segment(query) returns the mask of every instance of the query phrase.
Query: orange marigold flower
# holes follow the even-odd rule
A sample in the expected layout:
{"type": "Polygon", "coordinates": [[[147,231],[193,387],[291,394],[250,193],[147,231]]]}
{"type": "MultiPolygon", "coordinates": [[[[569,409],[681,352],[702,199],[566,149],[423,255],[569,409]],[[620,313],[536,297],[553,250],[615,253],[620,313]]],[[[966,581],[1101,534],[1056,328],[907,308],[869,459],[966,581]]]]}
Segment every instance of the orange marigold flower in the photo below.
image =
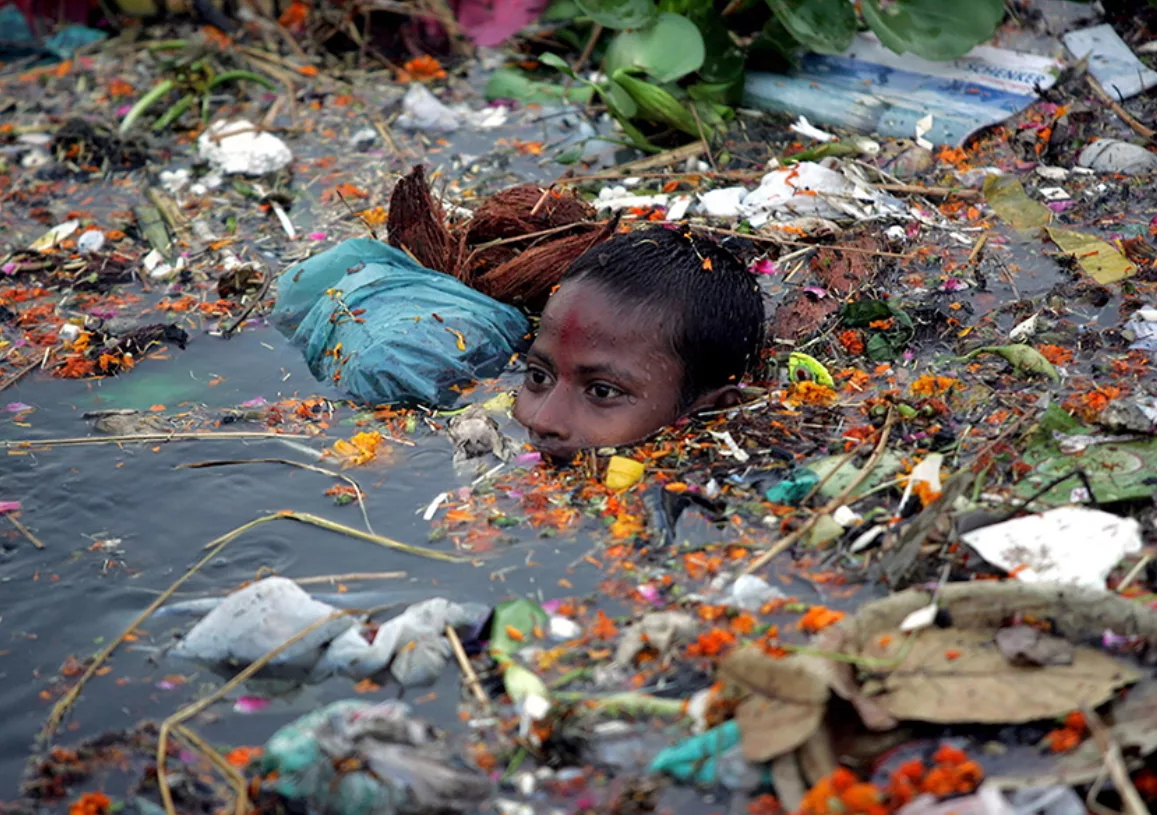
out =
{"type": "Polygon", "coordinates": [[[616,638],[619,634],[617,627],[611,619],[600,609],[597,612],[597,619],[591,630],[592,635],[597,638],[607,640],[616,638]]]}
{"type": "Polygon", "coordinates": [[[822,406],[826,406],[835,402],[837,395],[836,390],[812,381],[793,382],[786,391],[785,402],[791,404],[800,405],[804,404],[822,406]]]}
{"type": "Polygon", "coordinates": [[[955,768],[956,782],[956,792],[961,794],[973,792],[984,779],[984,772],[982,767],[975,761],[967,761],[955,768]]]}
{"type": "Polygon", "coordinates": [[[1085,421],[1093,421],[1112,401],[1120,396],[1122,392],[1120,388],[1113,386],[1101,386],[1083,394],[1075,394],[1063,404],[1064,409],[1078,416],[1085,421]]]}
{"type": "Polygon", "coordinates": [[[1075,711],[1066,715],[1064,722],[1064,728],[1083,734],[1089,729],[1085,715],[1079,711],[1075,711]]]}
{"type": "Polygon", "coordinates": [[[425,55],[410,60],[403,64],[403,70],[399,72],[398,81],[402,82],[438,80],[447,78],[447,74],[437,59],[429,55],[425,55]]]}
{"type": "Polygon", "coordinates": [[[958,766],[964,763],[968,760],[965,752],[961,749],[948,744],[942,744],[933,755],[933,759],[937,765],[952,766],[958,766]]]}
{"type": "Polygon", "coordinates": [[[699,636],[698,640],[689,646],[687,650],[689,655],[693,657],[713,657],[721,655],[735,645],[736,641],[735,635],[725,629],[715,628],[699,636]]]}
{"type": "Polygon", "coordinates": [[[864,353],[865,349],[865,344],[859,331],[852,329],[846,329],[836,336],[842,346],[850,355],[857,356],[864,353]]]}
{"type": "Polygon", "coordinates": [[[233,766],[238,767],[245,767],[263,754],[263,748],[259,747],[245,746],[234,748],[226,756],[226,761],[233,766]]]}
{"type": "Polygon", "coordinates": [[[872,783],[860,782],[852,785],[841,792],[840,799],[847,812],[866,812],[880,803],[882,795],[880,790],[872,783]]]}
{"type": "Polygon", "coordinates": [[[951,390],[962,387],[962,383],[957,379],[951,377],[932,375],[922,375],[911,384],[910,390],[913,395],[920,397],[930,398],[944,396],[951,390]]]}
{"type": "Polygon", "coordinates": [[[926,768],[923,762],[918,759],[913,759],[903,763],[892,772],[892,779],[905,779],[910,782],[917,783],[923,778],[926,772],[926,768]]]}
{"type": "Polygon", "coordinates": [[[1071,363],[1074,358],[1073,354],[1070,350],[1058,345],[1048,344],[1042,344],[1037,346],[1037,350],[1050,362],[1055,365],[1065,365],[1071,363]]]}
{"type": "Polygon", "coordinates": [[[844,612],[830,609],[824,606],[813,606],[800,618],[799,625],[802,630],[808,633],[816,633],[842,620],[845,616],[844,612]]]}
{"type": "Polygon", "coordinates": [[[1082,742],[1082,735],[1072,730],[1065,728],[1060,728],[1052,731],[1045,736],[1044,742],[1050,751],[1054,753],[1062,753],[1074,750],[1082,742]]]}
{"type": "Polygon", "coordinates": [[[755,617],[748,613],[741,613],[731,620],[731,627],[733,631],[743,635],[751,634],[754,630],[756,623],[755,617]]]}
{"type": "Polygon", "coordinates": [[[922,781],[921,786],[921,791],[940,797],[946,797],[954,794],[956,785],[952,767],[937,766],[930,770],[922,781]]]}
{"type": "Polygon", "coordinates": [[[108,810],[111,804],[109,797],[101,792],[88,792],[83,794],[69,806],[69,815],[104,815],[108,810]]]}

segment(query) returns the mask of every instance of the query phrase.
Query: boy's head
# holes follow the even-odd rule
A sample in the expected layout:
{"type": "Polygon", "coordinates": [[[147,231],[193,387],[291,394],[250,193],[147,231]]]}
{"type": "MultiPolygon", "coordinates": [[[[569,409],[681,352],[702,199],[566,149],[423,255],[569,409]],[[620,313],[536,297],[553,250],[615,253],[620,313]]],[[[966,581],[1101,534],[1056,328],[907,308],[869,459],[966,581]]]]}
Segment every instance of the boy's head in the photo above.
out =
{"type": "Polygon", "coordinates": [[[763,305],[755,279],[726,251],[713,242],[693,237],[684,231],[656,227],[618,235],[584,253],[568,269],[544,311],[539,332],[527,356],[527,373],[515,406],[514,417],[529,429],[532,443],[544,453],[567,459],[583,448],[633,443],[691,412],[737,403],[739,381],[758,354],[762,335],[763,305]]]}

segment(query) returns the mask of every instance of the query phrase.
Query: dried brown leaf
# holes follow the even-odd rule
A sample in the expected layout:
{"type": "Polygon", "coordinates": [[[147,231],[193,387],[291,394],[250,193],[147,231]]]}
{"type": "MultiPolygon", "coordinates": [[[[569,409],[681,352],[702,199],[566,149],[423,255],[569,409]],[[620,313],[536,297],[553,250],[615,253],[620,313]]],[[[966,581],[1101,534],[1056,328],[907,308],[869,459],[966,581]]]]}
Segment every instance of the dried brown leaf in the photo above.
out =
{"type": "Polygon", "coordinates": [[[822,722],[830,692],[823,679],[810,671],[804,662],[791,658],[775,659],[755,647],[746,647],[732,653],[719,665],[722,678],[750,694],[737,708],[736,717],[740,730],[743,755],[750,761],[763,762],[796,749],[814,734],[822,722]]]}
{"type": "Polygon", "coordinates": [[[1047,634],[1031,626],[1020,625],[1003,628],[996,632],[995,642],[1006,659],[1015,664],[1039,666],[1062,665],[1071,665],[1074,658],[1074,646],[1068,640],[1047,634]]]}
{"type": "Polygon", "coordinates": [[[863,651],[863,656],[886,661],[904,658],[899,666],[880,676],[876,701],[897,719],[942,723],[1015,724],[1058,717],[1084,706],[1095,707],[1110,699],[1117,690],[1140,679],[1140,673],[1098,650],[1077,646],[1072,664],[1033,668],[1010,664],[995,642],[993,629],[927,629],[914,634],[910,648],[903,654],[905,636],[895,631],[891,638],[874,638],[863,651]]]}

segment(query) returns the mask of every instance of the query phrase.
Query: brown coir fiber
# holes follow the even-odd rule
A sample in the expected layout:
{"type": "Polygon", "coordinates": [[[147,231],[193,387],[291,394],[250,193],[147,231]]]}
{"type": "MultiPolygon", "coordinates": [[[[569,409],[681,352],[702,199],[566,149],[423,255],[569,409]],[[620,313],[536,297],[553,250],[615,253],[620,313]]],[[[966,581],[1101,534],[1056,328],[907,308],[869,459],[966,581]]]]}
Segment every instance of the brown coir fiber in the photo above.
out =
{"type": "Polygon", "coordinates": [[[440,204],[431,196],[422,165],[416,165],[408,175],[399,180],[391,195],[387,224],[388,244],[408,253],[424,267],[454,275],[462,255],[461,239],[451,234],[446,224],[445,215],[440,204]]]}
{"type": "Polygon", "coordinates": [[[526,184],[504,190],[483,201],[467,222],[450,225],[440,204],[430,193],[422,166],[417,166],[397,184],[391,196],[388,221],[389,243],[407,252],[425,267],[448,273],[496,299],[533,308],[542,304],[567,268],[579,254],[613,234],[616,222],[595,222],[596,211],[572,193],[526,184]]]}
{"type": "Polygon", "coordinates": [[[516,257],[475,278],[472,285],[484,293],[500,301],[519,305],[532,309],[541,308],[570,265],[584,252],[609,238],[616,231],[618,218],[603,223],[575,226],[583,232],[551,240],[546,240],[522,252],[516,257]]]}

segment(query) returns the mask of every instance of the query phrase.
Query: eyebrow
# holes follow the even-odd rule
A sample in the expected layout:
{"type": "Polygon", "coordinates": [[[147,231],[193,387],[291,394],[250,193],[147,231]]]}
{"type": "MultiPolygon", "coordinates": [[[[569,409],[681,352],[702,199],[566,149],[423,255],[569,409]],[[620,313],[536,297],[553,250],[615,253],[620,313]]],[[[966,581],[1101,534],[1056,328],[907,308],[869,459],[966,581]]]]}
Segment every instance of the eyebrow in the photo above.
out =
{"type": "MultiPolygon", "coordinates": [[[[624,384],[636,388],[639,384],[635,377],[623,370],[614,366],[606,364],[597,364],[595,365],[577,365],[574,371],[581,376],[606,376],[619,380],[624,384]]],[[[527,357],[536,357],[553,370],[557,371],[557,365],[551,356],[541,351],[531,351],[527,357]]]]}

